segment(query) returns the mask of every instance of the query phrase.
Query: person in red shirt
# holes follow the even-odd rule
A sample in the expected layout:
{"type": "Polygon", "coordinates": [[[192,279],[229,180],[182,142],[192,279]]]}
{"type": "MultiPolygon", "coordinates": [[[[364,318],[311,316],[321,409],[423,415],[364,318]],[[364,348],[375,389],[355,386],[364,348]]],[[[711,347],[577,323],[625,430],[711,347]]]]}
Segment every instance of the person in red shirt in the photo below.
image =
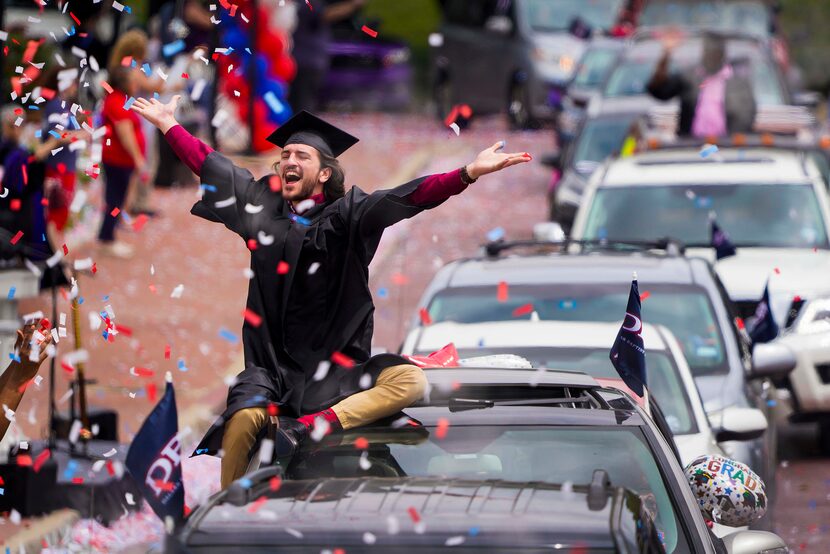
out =
{"type": "Polygon", "coordinates": [[[139,180],[148,181],[150,176],[145,159],[146,149],[145,140],[139,116],[130,107],[137,85],[135,78],[136,72],[129,67],[118,66],[114,69],[110,76],[110,84],[114,91],[104,99],[103,110],[103,117],[107,132],[107,141],[103,150],[102,161],[106,180],[104,218],[99,234],[99,240],[102,244],[104,253],[118,257],[127,258],[132,255],[132,248],[127,244],[115,241],[115,230],[129,190],[131,180],[136,172],[139,180]]]}

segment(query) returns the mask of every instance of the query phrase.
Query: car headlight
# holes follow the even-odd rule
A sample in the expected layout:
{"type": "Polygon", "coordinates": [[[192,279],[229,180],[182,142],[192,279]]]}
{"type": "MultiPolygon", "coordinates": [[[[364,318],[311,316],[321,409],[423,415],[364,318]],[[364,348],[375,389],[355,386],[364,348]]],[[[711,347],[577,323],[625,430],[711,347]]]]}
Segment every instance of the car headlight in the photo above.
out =
{"type": "Polygon", "coordinates": [[[533,51],[533,56],[534,60],[551,68],[567,75],[571,75],[574,71],[576,66],[576,62],[575,58],[569,55],[565,54],[560,55],[541,47],[536,47],[533,51]]]}
{"type": "Polygon", "coordinates": [[[797,320],[795,327],[795,333],[807,334],[830,332],[830,298],[826,297],[811,300],[807,302],[797,320]]]}

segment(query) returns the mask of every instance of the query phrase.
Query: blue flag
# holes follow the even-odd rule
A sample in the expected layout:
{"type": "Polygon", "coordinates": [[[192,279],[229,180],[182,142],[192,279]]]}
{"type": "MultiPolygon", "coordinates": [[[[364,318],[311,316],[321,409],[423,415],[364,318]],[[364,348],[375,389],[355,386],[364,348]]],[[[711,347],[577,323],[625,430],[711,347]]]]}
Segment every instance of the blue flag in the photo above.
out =
{"type": "Polygon", "coordinates": [[[716,251],[716,259],[719,260],[736,254],[736,248],[730,239],[728,234],[721,229],[713,219],[711,222],[711,245],[716,251]]]}
{"type": "Polygon", "coordinates": [[[757,306],[753,316],[749,332],[750,337],[753,343],[765,343],[773,340],[778,336],[779,328],[773,317],[770,307],[769,298],[768,283],[767,281],[761,301],[757,306]]]}
{"type": "Polygon", "coordinates": [[[126,467],[155,513],[163,520],[168,516],[178,523],[184,516],[184,486],[181,467],[181,446],[178,435],[178,423],[174,389],[168,381],[164,395],[145,421],[128,450],[126,461],[126,467]]]}
{"type": "Polygon", "coordinates": [[[632,282],[624,321],[612,347],[610,353],[610,360],[626,385],[639,396],[643,398],[645,385],[647,386],[644,342],[641,336],[642,329],[641,308],[641,302],[636,278],[632,282]]]}

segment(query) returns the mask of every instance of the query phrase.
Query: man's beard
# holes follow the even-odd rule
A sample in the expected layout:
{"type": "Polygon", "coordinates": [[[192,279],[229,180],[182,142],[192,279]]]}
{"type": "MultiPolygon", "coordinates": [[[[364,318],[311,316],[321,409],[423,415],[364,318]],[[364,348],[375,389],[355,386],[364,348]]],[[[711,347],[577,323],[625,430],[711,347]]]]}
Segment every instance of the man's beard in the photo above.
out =
{"type": "Polygon", "coordinates": [[[285,180],[283,187],[283,197],[287,200],[294,201],[294,202],[303,200],[309,198],[313,195],[316,184],[316,180],[313,180],[309,177],[304,177],[299,180],[292,183],[293,189],[289,194],[286,194],[285,185],[285,180]]]}

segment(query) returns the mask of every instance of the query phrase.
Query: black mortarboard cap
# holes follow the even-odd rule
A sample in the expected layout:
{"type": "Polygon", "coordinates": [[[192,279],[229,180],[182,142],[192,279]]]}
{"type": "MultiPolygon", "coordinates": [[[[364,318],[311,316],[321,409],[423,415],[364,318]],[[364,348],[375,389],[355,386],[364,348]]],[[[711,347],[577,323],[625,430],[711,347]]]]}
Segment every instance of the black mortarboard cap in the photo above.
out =
{"type": "Polygon", "coordinates": [[[337,157],[358,142],[357,138],[316,116],[304,110],[293,116],[269,136],[267,140],[280,147],[284,147],[290,144],[306,144],[330,156],[337,157]]]}

